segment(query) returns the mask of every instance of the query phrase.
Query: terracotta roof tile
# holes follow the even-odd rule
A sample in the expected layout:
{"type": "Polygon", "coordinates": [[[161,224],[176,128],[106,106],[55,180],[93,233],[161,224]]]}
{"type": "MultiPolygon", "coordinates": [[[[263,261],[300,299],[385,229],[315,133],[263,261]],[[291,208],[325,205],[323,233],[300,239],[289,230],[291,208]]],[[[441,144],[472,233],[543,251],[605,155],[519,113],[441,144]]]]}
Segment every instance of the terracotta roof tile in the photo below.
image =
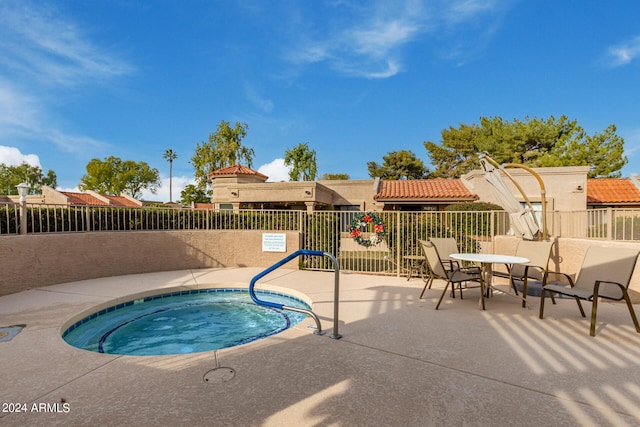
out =
{"type": "Polygon", "coordinates": [[[103,196],[110,200],[112,206],[125,207],[140,207],[140,205],[129,199],[125,197],[121,196],[110,196],[106,195],[108,196],[103,196]]]}
{"type": "Polygon", "coordinates": [[[213,204],[211,203],[194,203],[194,208],[197,209],[213,209],[213,204]]]}
{"type": "Polygon", "coordinates": [[[68,197],[70,204],[75,205],[105,206],[130,207],[140,207],[140,205],[125,197],[119,196],[112,196],[104,195],[103,197],[109,199],[111,203],[108,203],[88,193],[81,193],[60,191],[60,193],[68,197]]]}
{"type": "Polygon", "coordinates": [[[220,169],[209,173],[209,176],[238,175],[253,175],[261,177],[268,179],[267,176],[260,173],[245,166],[240,165],[236,164],[231,166],[220,169]]]}
{"type": "Polygon", "coordinates": [[[587,204],[625,204],[640,203],[640,191],[629,178],[592,178],[587,180],[587,204]]]}
{"type": "Polygon", "coordinates": [[[84,193],[80,193],[70,192],[61,191],[61,193],[68,197],[70,204],[79,205],[107,206],[108,204],[101,200],[89,194],[84,193]]]}
{"type": "Polygon", "coordinates": [[[374,199],[378,200],[391,199],[453,199],[476,200],[478,196],[469,192],[459,179],[440,179],[415,180],[381,181],[380,189],[374,199]]]}

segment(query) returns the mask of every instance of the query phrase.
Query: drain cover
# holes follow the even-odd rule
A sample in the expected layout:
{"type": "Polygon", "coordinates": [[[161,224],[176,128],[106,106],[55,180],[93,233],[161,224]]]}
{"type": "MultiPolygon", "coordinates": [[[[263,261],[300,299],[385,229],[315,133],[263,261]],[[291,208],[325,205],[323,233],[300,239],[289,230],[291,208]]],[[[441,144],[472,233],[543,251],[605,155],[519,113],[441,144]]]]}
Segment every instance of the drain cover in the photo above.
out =
{"type": "Polygon", "coordinates": [[[209,370],[203,377],[205,383],[223,383],[232,380],[235,376],[235,370],[231,368],[227,367],[220,367],[209,370]]]}
{"type": "Polygon", "coordinates": [[[26,325],[22,324],[20,325],[16,325],[4,327],[0,327],[0,342],[5,342],[9,341],[15,337],[26,325]]]}

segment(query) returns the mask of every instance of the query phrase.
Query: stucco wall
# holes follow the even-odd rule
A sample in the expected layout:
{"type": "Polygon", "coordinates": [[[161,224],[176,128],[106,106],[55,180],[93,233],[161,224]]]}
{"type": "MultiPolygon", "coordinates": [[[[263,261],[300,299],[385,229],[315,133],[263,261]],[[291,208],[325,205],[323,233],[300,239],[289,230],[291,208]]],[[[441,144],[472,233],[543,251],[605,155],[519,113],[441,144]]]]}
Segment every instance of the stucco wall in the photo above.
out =
{"type": "MultiPolygon", "coordinates": [[[[544,184],[548,206],[548,212],[557,211],[569,212],[586,209],[586,192],[588,167],[579,167],[560,167],[538,168],[533,169],[540,177],[544,184]]],[[[480,200],[497,204],[498,201],[493,191],[480,170],[475,170],[462,176],[461,181],[471,192],[479,196],[480,200]]],[[[541,192],[540,185],[533,175],[524,169],[508,168],[509,173],[521,187],[531,202],[541,202],[541,192]]],[[[523,197],[509,179],[504,178],[505,183],[519,201],[523,201],[523,197]]]]}
{"type": "MultiPolygon", "coordinates": [[[[156,232],[118,232],[6,236],[0,237],[0,258],[2,262],[2,274],[0,278],[0,296],[42,286],[93,278],[160,271],[223,267],[267,267],[277,262],[290,253],[300,249],[300,237],[298,232],[285,232],[287,253],[262,252],[262,231],[160,231],[156,232]]],[[[288,263],[287,268],[297,268],[297,260],[288,263]]]]}
{"type": "MultiPolygon", "coordinates": [[[[631,247],[640,249],[640,243],[632,242],[599,241],[593,240],[570,238],[557,238],[553,247],[549,265],[550,271],[557,271],[568,274],[573,275],[577,273],[581,267],[584,256],[588,247],[594,245],[608,247],[631,247]]],[[[495,253],[511,255],[515,254],[519,239],[513,237],[499,236],[494,239],[493,251],[495,253]]],[[[629,288],[640,293],[640,261],[637,265],[631,280],[629,288]]]]}

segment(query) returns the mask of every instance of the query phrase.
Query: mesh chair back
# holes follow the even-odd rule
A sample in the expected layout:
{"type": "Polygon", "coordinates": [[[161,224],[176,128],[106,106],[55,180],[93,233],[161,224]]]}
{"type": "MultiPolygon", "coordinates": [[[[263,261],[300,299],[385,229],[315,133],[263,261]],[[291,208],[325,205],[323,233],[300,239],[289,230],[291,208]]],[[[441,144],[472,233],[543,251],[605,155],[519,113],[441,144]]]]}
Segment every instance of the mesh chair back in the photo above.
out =
{"type": "Polygon", "coordinates": [[[514,277],[524,277],[525,267],[538,267],[541,269],[533,268],[529,268],[527,272],[527,276],[534,279],[542,280],[544,272],[548,270],[548,264],[551,253],[553,242],[549,241],[529,241],[523,240],[518,243],[515,255],[529,259],[531,261],[526,264],[515,264],[512,268],[512,273],[514,277]]]}
{"type": "Polygon", "coordinates": [[[433,273],[436,277],[447,279],[447,274],[445,269],[441,261],[440,256],[438,250],[434,244],[430,241],[420,240],[419,242],[422,248],[430,268],[433,273]]]}
{"type": "Polygon", "coordinates": [[[435,246],[441,259],[449,259],[449,255],[459,252],[455,238],[452,237],[448,238],[428,238],[435,246]]]}
{"type": "MultiPolygon", "coordinates": [[[[594,284],[598,280],[618,283],[627,288],[631,279],[639,253],[638,249],[617,247],[608,247],[592,246],[587,249],[582,266],[575,281],[575,288],[593,291],[594,284]]],[[[623,299],[623,292],[617,286],[610,284],[602,284],[599,289],[599,295],[603,297],[614,299],[623,299]]]]}

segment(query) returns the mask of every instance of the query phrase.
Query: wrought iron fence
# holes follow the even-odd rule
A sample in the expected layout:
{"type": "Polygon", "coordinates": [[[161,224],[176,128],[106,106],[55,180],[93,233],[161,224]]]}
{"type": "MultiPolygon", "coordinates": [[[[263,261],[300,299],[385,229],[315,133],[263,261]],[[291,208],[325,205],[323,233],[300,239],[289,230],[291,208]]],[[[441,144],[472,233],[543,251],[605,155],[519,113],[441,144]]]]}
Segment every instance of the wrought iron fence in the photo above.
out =
{"type": "MultiPolygon", "coordinates": [[[[26,205],[25,213],[27,233],[61,233],[123,231],[192,230],[239,230],[300,231],[303,248],[328,252],[337,257],[342,269],[363,272],[400,274],[409,270],[412,256],[422,256],[419,240],[431,237],[455,237],[461,252],[477,252],[485,242],[490,242],[494,236],[509,234],[509,215],[503,211],[476,211],[472,212],[440,211],[411,212],[389,211],[375,213],[385,226],[381,242],[370,245],[362,245],[349,233],[349,226],[364,212],[344,211],[273,211],[249,210],[237,212],[200,209],[178,209],[157,207],[129,208],[105,206],[34,205],[26,205]]],[[[640,210],[611,208],[574,212],[555,212],[548,214],[547,223],[551,236],[615,240],[640,240],[640,210]]],[[[0,235],[19,234],[22,215],[20,204],[0,204],[0,235]]],[[[305,268],[325,270],[332,268],[323,257],[313,257],[302,261],[305,268]]],[[[362,230],[366,238],[373,230],[362,230]]]]}

